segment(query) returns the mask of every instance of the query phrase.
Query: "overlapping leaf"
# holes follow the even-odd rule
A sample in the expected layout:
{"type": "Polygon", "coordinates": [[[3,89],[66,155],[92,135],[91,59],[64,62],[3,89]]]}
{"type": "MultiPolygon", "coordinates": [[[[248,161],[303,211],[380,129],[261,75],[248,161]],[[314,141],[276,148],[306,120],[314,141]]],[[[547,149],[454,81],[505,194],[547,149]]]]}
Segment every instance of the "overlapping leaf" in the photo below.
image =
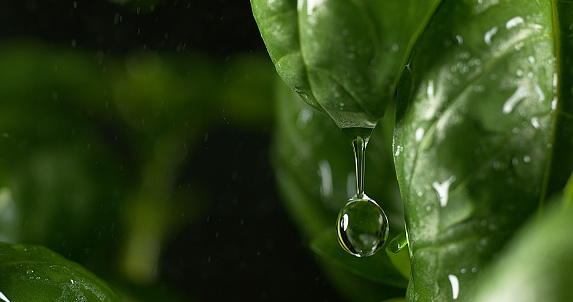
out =
{"type": "Polygon", "coordinates": [[[573,200],[573,177],[568,184],[568,189],[563,194],[556,198],[556,204],[552,205],[550,210],[545,213],[540,217],[536,216],[517,234],[515,240],[509,243],[508,247],[488,270],[480,277],[477,290],[472,301],[487,302],[503,301],[508,302],[530,302],[541,301],[550,302],[569,301],[573,300],[573,289],[570,285],[573,278],[573,238],[567,230],[573,229],[573,209],[570,205],[573,200]]]}
{"type": "MultiPolygon", "coordinates": [[[[468,300],[475,278],[529,215],[537,209],[541,200],[555,188],[564,185],[551,161],[552,156],[561,157],[572,153],[569,142],[556,141],[556,129],[570,129],[564,109],[571,101],[570,92],[563,95],[561,87],[571,79],[559,67],[567,64],[554,47],[561,38],[555,27],[555,11],[550,1],[443,1],[414,47],[409,67],[403,75],[398,88],[398,104],[394,146],[396,167],[405,209],[412,265],[408,294],[409,301],[431,301],[468,300]],[[548,187],[544,184],[549,177],[556,184],[548,187]]],[[[571,172],[566,163],[558,168],[571,172]]]]}
{"type": "Polygon", "coordinates": [[[373,128],[383,113],[392,96],[394,83],[410,44],[437,1],[427,1],[329,0],[251,0],[253,12],[271,58],[279,74],[291,89],[297,92],[307,103],[330,116],[340,128],[362,127],[373,128]]]}

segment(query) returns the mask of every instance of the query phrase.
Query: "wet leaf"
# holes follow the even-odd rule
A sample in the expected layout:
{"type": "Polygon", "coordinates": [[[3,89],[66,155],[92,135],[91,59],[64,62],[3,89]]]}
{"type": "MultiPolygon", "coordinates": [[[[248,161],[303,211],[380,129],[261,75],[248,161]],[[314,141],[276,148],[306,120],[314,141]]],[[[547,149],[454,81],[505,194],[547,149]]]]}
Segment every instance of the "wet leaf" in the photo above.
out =
{"type": "Polygon", "coordinates": [[[562,187],[571,170],[571,91],[564,91],[571,81],[568,52],[555,48],[555,42],[569,39],[556,26],[556,20],[563,10],[554,11],[550,1],[443,1],[413,47],[411,58],[398,86],[398,99],[394,145],[396,168],[405,209],[412,268],[407,298],[411,301],[444,301],[469,299],[475,279],[527,218],[538,209],[545,197],[562,187]],[[558,164],[551,159],[564,157],[570,158],[558,164]]]}
{"type": "Polygon", "coordinates": [[[328,0],[316,1],[276,0],[251,0],[253,13],[270,56],[279,74],[288,86],[299,94],[307,103],[331,117],[340,128],[358,127],[373,128],[383,114],[392,97],[396,75],[401,67],[410,44],[438,1],[385,1],[371,0],[349,1],[328,0]]]}
{"type": "Polygon", "coordinates": [[[0,245],[0,292],[3,300],[16,302],[23,301],[121,301],[118,297],[106,283],[80,265],[65,258],[42,246],[2,243],[0,245]]]}
{"type": "MultiPolygon", "coordinates": [[[[549,302],[568,301],[573,300],[573,290],[570,285],[573,278],[573,238],[569,232],[573,227],[573,207],[564,205],[570,204],[573,199],[573,192],[567,192],[557,198],[556,203],[541,217],[533,217],[508,245],[488,270],[480,277],[474,301],[484,302],[488,301],[523,302],[545,301],[549,302]]],[[[573,177],[569,184],[573,187],[573,177]]]]}

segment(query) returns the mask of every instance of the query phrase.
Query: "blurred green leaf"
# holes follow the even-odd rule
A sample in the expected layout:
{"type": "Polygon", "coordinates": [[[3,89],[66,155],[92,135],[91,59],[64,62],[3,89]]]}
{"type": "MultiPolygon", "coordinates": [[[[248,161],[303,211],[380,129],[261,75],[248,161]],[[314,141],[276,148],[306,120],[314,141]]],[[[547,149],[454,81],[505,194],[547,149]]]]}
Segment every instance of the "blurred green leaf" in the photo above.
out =
{"type": "Polygon", "coordinates": [[[122,170],[126,166],[111,134],[106,132],[115,121],[112,113],[109,109],[109,89],[100,66],[75,53],[57,52],[52,48],[32,43],[15,43],[0,49],[0,63],[7,68],[0,70],[0,100],[3,109],[0,113],[0,128],[3,134],[0,140],[0,168],[5,176],[1,184],[8,197],[5,206],[0,212],[0,233],[3,240],[26,242],[44,245],[94,269],[108,269],[107,263],[114,250],[111,246],[115,242],[117,214],[122,205],[122,200],[127,185],[122,170]]]}
{"type": "Polygon", "coordinates": [[[446,301],[470,299],[476,276],[502,248],[516,230],[539,206],[545,195],[562,186],[565,180],[556,176],[548,192],[544,192],[548,175],[564,175],[556,170],[571,172],[570,160],[553,164],[551,156],[568,157],[573,153],[569,137],[562,141],[555,138],[556,129],[571,129],[571,113],[563,111],[571,106],[571,92],[564,87],[570,87],[569,60],[559,55],[555,48],[555,40],[564,39],[554,27],[552,4],[547,1],[472,2],[466,1],[443,1],[413,48],[412,56],[399,84],[394,144],[396,168],[405,209],[408,240],[411,253],[412,271],[408,292],[409,301],[446,301]]]}
{"type": "Polygon", "coordinates": [[[44,247],[32,245],[12,244],[0,242],[0,293],[10,301],[93,301],[121,301],[106,283],[80,265],[61,256],[44,247]]]}
{"type": "Polygon", "coordinates": [[[97,53],[95,57],[78,49],[71,50],[28,41],[11,41],[0,48],[0,62],[4,67],[0,72],[0,102],[2,106],[0,113],[0,240],[41,244],[78,262],[97,273],[130,283],[146,284],[150,289],[157,280],[158,265],[164,243],[208,203],[210,198],[200,198],[188,193],[175,185],[189,151],[207,138],[206,133],[211,127],[225,123],[266,133],[272,122],[271,84],[275,78],[267,76],[273,67],[266,59],[253,56],[237,56],[222,64],[202,54],[163,56],[147,53],[137,53],[118,58],[97,53]]]}

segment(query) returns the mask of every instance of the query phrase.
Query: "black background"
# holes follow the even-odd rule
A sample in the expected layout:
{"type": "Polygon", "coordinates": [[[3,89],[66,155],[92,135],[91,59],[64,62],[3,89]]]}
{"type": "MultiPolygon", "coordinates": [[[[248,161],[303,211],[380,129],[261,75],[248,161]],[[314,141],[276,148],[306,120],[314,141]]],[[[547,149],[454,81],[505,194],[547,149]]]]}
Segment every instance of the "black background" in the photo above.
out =
{"type": "MultiPolygon", "coordinates": [[[[335,301],[339,299],[327,282],[281,206],[276,189],[268,152],[272,134],[256,134],[222,123],[209,132],[209,139],[192,152],[185,166],[195,168],[182,170],[176,185],[199,184],[212,193],[208,211],[188,225],[165,247],[159,271],[161,280],[168,285],[181,291],[191,300],[208,301],[250,301],[257,300],[280,301],[294,300],[307,301],[335,301]]],[[[6,43],[13,39],[29,38],[47,43],[120,58],[139,50],[153,51],[163,55],[199,51],[223,62],[234,54],[249,53],[266,56],[265,49],[252,16],[248,0],[214,0],[192,1],[173,0],[162,2],[152,12],[138,11],[133,7],[125,7],[102,0],[46,0],[36,1],[14,0],[10,1],[2,0],[0,4],[0,43],[6,43]]]]}

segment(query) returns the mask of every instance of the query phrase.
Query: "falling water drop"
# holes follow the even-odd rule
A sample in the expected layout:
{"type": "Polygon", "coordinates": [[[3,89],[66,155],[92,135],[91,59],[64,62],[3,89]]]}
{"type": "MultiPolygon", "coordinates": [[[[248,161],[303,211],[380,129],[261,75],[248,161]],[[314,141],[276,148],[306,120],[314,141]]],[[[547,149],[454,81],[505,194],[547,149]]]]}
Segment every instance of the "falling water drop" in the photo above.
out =
{"type": "Polygon", "coordinates": [[[352,138],[352,144],[354,149],[356,172],[356,193],[346,204],[340,211],[337,220],[337,231],[339,243],[345,251],[357,257],[361,257],[370,256],[377,252],[384,244],[388,238],[389,228],[388,219],[385,213],[378,204],[364,193],[364,172],[365,162],[364,158],[366,148],[372,129],[358,128],[343,129],[343,131],[352,138]]]}

